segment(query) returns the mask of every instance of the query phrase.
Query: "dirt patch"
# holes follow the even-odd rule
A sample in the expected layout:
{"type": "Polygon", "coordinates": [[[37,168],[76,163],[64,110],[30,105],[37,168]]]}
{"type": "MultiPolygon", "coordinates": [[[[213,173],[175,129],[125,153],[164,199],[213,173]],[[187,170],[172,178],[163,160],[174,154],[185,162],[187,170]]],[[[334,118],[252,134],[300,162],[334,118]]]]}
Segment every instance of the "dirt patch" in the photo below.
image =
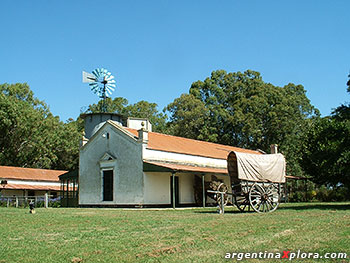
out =
{"type": "Polygon", "coordinates": [[[207,241],[212,242],[216,241],[216,238],[214,237],[204,237],[203,239],[207,241]]]}
{"type": "Polygon", "coordinates": [[[71,261],[73,263],[78,263],[83,262],[83,259],[78,257],[73,257],[71,261]]]}
{"type": "Polygon", "coordinates": [[[166,246],[168,247],[159,248],[161,249],[156,249],[146,254],[149,256],[152,257],[158,257],[165,254],[172,254],[180,251],[180,246],[166,246]]]}
{"type": "Polygon", "coordinates": [[[288,230],[285,230],[279,233],[277,233],[273,236],[278,238],[279,238],[279,237],[291,235],[293,232],[294,231],[290,229],[286,229],[288,230]]]}

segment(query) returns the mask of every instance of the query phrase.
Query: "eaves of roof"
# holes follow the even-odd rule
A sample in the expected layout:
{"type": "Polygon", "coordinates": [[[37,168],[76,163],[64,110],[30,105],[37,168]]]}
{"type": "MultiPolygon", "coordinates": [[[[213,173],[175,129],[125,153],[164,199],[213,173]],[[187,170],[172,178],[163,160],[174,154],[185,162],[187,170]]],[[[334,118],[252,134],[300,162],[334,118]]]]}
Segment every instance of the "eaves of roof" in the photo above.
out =
{"type": "Polygon", "coordinates": [[[143,170],[146,172],[191,172],[206,173],[210,173],[227,175],[228,173],[227,169],[225,168],[218,168],[208,167],[196,166],[180,164],[168,163],[156,162],[152,161],[144,161],[143,170]]]}

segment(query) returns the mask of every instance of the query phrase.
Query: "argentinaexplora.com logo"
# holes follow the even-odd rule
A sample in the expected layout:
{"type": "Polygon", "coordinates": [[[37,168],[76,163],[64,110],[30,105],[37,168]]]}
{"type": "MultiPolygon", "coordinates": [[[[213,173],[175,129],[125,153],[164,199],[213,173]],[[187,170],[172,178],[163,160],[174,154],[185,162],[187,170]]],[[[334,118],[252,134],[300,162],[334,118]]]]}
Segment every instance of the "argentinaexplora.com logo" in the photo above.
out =
{"type": "Polygon", "coordinates": [[[229,253],[229,252],[225,254],[225,259],[234,259],[238,261],[246,259],[284,259],[288,260],[301,259],[347,259],[347,253],[343,253],[335,252],[332,253],[328,252],[324,253],[312,252],[302,252],[299,250],[295,252],[289,250],[285,250],[281,252],[266,252],[268,251],[260,252],[235,252],[229,253]]]}

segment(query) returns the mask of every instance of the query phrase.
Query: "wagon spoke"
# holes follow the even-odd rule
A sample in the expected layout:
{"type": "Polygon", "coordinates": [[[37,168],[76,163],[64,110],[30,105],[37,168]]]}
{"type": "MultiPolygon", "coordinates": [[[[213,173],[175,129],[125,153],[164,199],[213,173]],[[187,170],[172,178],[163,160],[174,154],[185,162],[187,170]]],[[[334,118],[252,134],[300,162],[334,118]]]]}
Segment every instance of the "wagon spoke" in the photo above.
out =
{"type": "Polygon", "coordinates": [[[270,205],[270,209],[269,210],[273,209],[274,206],[270,199],[267,199],[267,203],[270,205]]]}
{"type": "Polygon", "coordinates": [[[235,203],[238,209],[242,212],[246,211],[247,207],[248,208],[250,212],[250,209],[249,200],[247,195],[242,196],[236,197],[235,198],[235,203]]]}
{"type": "MultiPolygon", "coordinates": [[[[270,205],[271,207],[270,212],[276,210],[279,204],[279,201],[275,202],[273,199],[273,197],[272,199],[270,198],[268,198],[267,201],[270,205]]],[[[278,195],[277,197],[276,197],[278,201],[279,199],[278,195]]]]}
{"type": "Polygon", "coordinates": [[[251,194],[252,197],[258,197],[262,195],[259,194],[251,194]]]}

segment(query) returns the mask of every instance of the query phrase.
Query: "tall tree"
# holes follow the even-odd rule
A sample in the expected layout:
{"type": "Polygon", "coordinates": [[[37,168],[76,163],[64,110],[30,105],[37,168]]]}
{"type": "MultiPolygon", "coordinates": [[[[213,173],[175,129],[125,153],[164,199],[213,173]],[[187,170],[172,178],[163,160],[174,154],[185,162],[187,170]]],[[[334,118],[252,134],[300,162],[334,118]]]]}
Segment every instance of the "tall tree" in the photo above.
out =
{"type": "Polygon", "coordinates": [[[183,137],[190,138],[195,138],[200,140],[213,141],[217,141],[215,128],[210,127],[209,123],[210,113],[203,102],[195,97],[191,94],[182,94],[179,98],[175,99],[172,103],[168,105],[166,109],[170,112],[170,119],[166,126],[168,126],[167,131],[168,133],[183,137]]]}
{"type": "Polygon", "coordinates": [[[195,139],[202,139],[229,145],[268,151],[271,143],[278,143],[292,165],[289,166],[294,174],[300,174],[301,170],[298,161],[300,154],[300,141],[308,124],[308,119],[318,115],[318,111],[311,105],[302,85],[289,84],[283,87],[278,87],[264,82],[258,72],[248,70],[243,73],[228,73],[223,70],[213,71],[210,78],[192,83],[189,93],[194,98],[192,103],[204,107],[205,119],[204,126],[202,119],[196,118],[197,112],[191,113],[191,109],[180,100],[176,100],[168,106],[171,121],[169,129],[177,135],[178,129],[174,129],[176,116],[186,110],[187,122],[192,122],[188,136],[195,139]],[[201,126],[206,130],[202,132],[195,131],[197,126],[201,126]]]}
{"type": "Polygon", "coordinates": [[[306,142],[302,161],[303,167],[308,174],[311,175],[315,183],[322,184],[329,184],[335,186],[341,183],[345,185],[350,189],[350,121],[340,121],[332,117],[325,117],[314,122],[312,127],[309,131],[306,142]]]}
{"type": "MultiPolygon", "coordinates": [[[[107,97],[105,101],[106,112],[116,113],[124,115],[127,113],[125,109],[128,104],[128,100],[122,97],[117,97],[112,100],[110,97],[107,97]]],[[[97,113],[98,112],[103,112],[102,110],[103,104],[103,100],[99,100],[97,104],[93,104],[89,105],[87,112],[97,113]]]]}
{"type": "Polygon", "coordinates": [[[0,163],[4,165],[41,168],[62,169],[72,169],[77,167],[78,163],[78,148],[80,135],[77,128],[74,123],[69,123],[65,124],[51,114],[47,105],[35,97],[27,84],[16,83],[18,84],[0,84],[0,163]]]}
{"type": "MultiPolygon", "coordinates": [[[[152,103],[145,101],[140,101],[134,104],[129,104],[127,99],[120,97],[112,99],[107,97],[106,102],[107,112],[111,112],[120,114],[128,117],[145,118],[149,119],[152,124],[153,130],[159,132],[165,132],[167,116],[163,113],[157,110],[158,105],[156,103],[152,103]]],[[[101,100],[96,104],[89,105],[88,112],[96,113],[101,111],[102,102],[101,100]]]]}
{"type": "Polygon", "coordinates": [[[165,132],[166,122],[167,116],[161,112],[158,111],[157,108],[158,105],[155,103],[151,103],[143,100],[138,102],[137,103],[128,105],[125,109],[127,116],[141,118],[145,118],[149,119],[152,124],[153,130],[157,132],[165,132]]]}
{"type": "MultiPolygon", "coordinates": [[[[302,163],[304,168],[312,177],[315,182],[321,184],[330,184],[335,186],[341,183],[350,189],[350,104],[346,105],[343,104],[334,110],[330,117],[325,117],[314,122],[307,135],[305,145],[305,149],[302,163]]],[[[348,87],[348,91],[350,94],[350,81],[347,83],[348,87]]]]}

